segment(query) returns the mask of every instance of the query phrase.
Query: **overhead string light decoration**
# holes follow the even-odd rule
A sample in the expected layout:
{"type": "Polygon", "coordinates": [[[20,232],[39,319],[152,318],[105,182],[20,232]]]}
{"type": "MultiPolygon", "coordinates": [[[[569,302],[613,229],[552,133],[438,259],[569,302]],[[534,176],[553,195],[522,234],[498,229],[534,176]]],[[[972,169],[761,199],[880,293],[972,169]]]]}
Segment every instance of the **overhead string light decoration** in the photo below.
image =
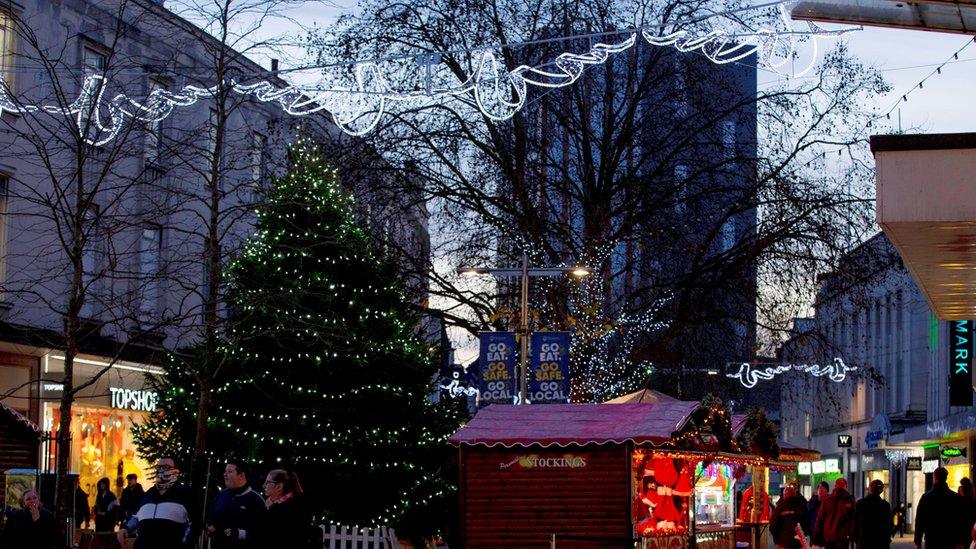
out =
{"type": "MultiPolygon", "coordinates": [[[[460,96],[473,96],[477,109],[487,118],[496,122],[511,119],[526,103],[529,87],[550,89],[570,86],[581,77],[586,67],[605,63],[611,56],[632,49],[639,34],[651,46],[672,47],[682,52],[698,52],[715,64],[733,63],[755,55],[757,65],[781,74],[780,69],[797,57],[799,44],[812,41],[814,50],[811,63],[797,75],[810,71],[816,61],[816,39],[837,36],[860,28],[853,28],[829,31],[807,22],[807,30],[797,31],[791,25],[785,0],[770,2],[649,27],[548,39],[543,41],[566,41],[621,36],[626,38],[616,43],[595,43],[585,53],[563,52],[550,61],[533,66],[520,65],[509,71],[493,49],[463,50],[449,53],[472,53],[471,71],[467,78],[436,89],[432,84],[432,74],[442,52],[410,57],[418,60],[418,77],[427,84],[419,89],[399,90],[390,84],[380,63],[404,59],[408,56],[395,56],[378,60],[341,63],[335,66],[352,66],[352,82],[346,87],[328,86],[322,78],[316,85],[293,85],[282,87],[267,80],[251,83],[230,79],[211,87],[185,86],[178,91],[154,90],[140,102],[122,93],[106,98],[107,81],[103,75],[91,75],[85,78],[78,98],[67,107],[19,104],[6,92],[9,88],[0,75],[0,112],[25,113],[41,112],[74,117],[88,144],[103,145],[115,139],[129,120],[155,124],[170,116],[174,110],[214,97],[227,88],[261,102],[276,104],[287,114],[297,117],[327,111],[337,126],[350,135],[363,135],[375,128],[393,104],[412,107],[444,103],[460,96]],[[772,7],[780,9],[776,28],[738,31],[718,29],[721,22],[742,26],[732,15],[772,7]],[[706,22],[715,23],[711,30],[699,35],[688,29],[706,22]]],[[[543,42],[535,41],[505,46],[516,47],[543,42]]]]}

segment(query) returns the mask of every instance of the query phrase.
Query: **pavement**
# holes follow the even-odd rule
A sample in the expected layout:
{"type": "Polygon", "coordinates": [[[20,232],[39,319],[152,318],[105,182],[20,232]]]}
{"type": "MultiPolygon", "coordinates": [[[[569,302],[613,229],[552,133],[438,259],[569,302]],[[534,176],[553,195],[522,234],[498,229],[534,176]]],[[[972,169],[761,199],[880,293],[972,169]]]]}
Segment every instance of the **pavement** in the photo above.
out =
{"type": "Polygon", "coordinates": [[[892,540],[891,549],[910,549],[914,548],[914,539],[912,535],[907,535],[903,537],[897,536],[892,540]]]}

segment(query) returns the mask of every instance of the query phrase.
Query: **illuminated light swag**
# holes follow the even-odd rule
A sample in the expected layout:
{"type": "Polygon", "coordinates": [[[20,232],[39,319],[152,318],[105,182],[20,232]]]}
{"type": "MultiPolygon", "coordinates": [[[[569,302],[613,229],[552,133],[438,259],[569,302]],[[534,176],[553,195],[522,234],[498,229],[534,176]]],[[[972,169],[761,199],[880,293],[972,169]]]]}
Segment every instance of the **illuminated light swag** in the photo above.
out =
{"type": "MultiPolygon", "coordinates": [[[[79,131],[86,131],[85,141],[93,145],[105,145],[116,137],[128,121],[155,123],[167,118],[177,107],[186,107],[213,97],[227,88],[265,103],[276,103],[288,115],[301,116],[324,111],[330,113],[337,126],[350,135],[362,135],[374,129],[392,104],[399,104],[413,108],[446,102],[456,97],[472,94],[478,109],[486,117],[495,122],[510,119],[525,105],[529,86],[547,89],[567,87],[577,81],[587,66],[604,64],[612,55],[627,51],[636,44],[638,33],[652,46],[671,46],[682,52],[697,51],[715,64],[735,62],[755,54],[759,65],[776,72],[794,59],[798,45],[809,40],[813,43],[813,60],[795,76],[809,72],[816,60],[816,39],[843,34],[853,29],[827,31],[809,22],[807,31],[793,31],[783,1],[678,22],[670,26],[675,29],[684,24],[721,19],[737,24],[730,14],[778,5],[783,30],[763,29],[741,33],[713,29],[701,36],[679,29],[663,35],[655,35],[663,26],[635,30],[623,41],[611,44],[597,43],[586,53],[564,52],[551,61],[535,66],[521,65],[508,71],[494,51],[482,50],[473,54],[472,71],[466,79],[442,88],[432,88],[428,82],[427,89],[405,91],[393,89],[377,62],[353,63],[355,84],[348,89],[335,89],[323,83],[311,86],[292,85],[280,88],[268,81],[245,84],[232,79],[211,87],[185,86],[180,91],[154,90],[141,103],[122,93],[106,99],[106,77],[97,74],[86,77],[78,98],[67,107],[18,104],[5,90],[9,89],[0,75],[0,112],[25,113],[41,112],[75,118],[79,131]]],[[[430,74],[432,64],[425,64],[417,69],[430,74]]]]}
{"type": "Polygon", "coordinates": [[[845,380],[848,372],[856,370],[856,367],[847,366],[840,357],[835,357],[832,363],[824,365],[812,364],[786,364],[756,368],[756,364],[742,363],[738,371],[732,374],[726,374],[727,378],[738,379],[746,388],[753,388],[761,381],[767,381],[773,379],[776,375],[790,371],[797,371],[810,374],[816,377],[826,376],[833,382],[841,382],[845,380]]]}

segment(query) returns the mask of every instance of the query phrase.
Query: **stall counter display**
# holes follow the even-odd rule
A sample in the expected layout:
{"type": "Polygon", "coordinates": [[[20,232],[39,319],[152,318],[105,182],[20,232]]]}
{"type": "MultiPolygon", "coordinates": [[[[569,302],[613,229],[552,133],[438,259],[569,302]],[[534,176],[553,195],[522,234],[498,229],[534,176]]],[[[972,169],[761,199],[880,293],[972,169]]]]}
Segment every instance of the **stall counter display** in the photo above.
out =
{"type": "Polygon", "coordinates": [[[696,522],[699,526],[706,525],[732,525],[735,521],[735,511],[733,466],[723,463],[713,462],[708,464],[700,463],[696,466],[695,503],[695,512],[696,522]]]}

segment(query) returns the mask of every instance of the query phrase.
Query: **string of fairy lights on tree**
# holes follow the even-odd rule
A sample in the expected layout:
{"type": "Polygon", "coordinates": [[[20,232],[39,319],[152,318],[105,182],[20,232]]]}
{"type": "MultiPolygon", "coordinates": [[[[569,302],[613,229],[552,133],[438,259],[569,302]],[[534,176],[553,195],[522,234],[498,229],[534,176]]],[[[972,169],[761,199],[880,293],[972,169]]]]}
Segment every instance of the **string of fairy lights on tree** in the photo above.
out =
{"type": "MultiPolygon", "coordinates": [[[[276,182],[258,216],[257,232],[228,270],[228,304],[241,312],[232,320],[218,351],[222,358],[221,379],[211,394],[211,412],[208,421],[208,455],[241,457],[260,465],[296,469],[311,494],[327,494],[316,512],[322,519],[345,524],[394,525],[401,515],[448,493],[450,482],[437,474],[449,450],[446,439],[462,421],[457,409],[430,402],[431,378],[436,369],[424,344],[416,337],[410,304],[396,280],[394,270],[371,250],[368,232],[357,224],[352,213],[353,198],[341,189],[335,171],[325,165],[314,145],[301,138],[290,155],[292,165],[287,176],[276,182]]],[[[173,447],[185,452],[192,447],[196,407],[191,357],[168,360],[166,382],[159,385],[159,411],[137,435],[141,449],[151,448],[158,454],[173,447]]]]}
{"type": "Polygon", "coordinates": [[[498,48],[432,53],[408,57],[416,67],[420,88],[401,89],[391,84],[387,74],[402,69],[404,55],[368,61],[355,61],[339,64],[351,68],[351,80],[339,74],[331,85],[324,74],[316,85],[281,85],[264,79],[254,83],[232,78],[209,87],[187,85],[178,90],[156,89],[140,100],[123,93],[109,94],[110,83],[103,73],[86,76],[77,98],[67,106],[30,104],[17,101],[0,75],[0,113],[44,113],[71,118],[87,143],[101,146],[113,141],[130,122],[155,124],[171,116],[174,112],[230,91],[263,103],[274,104],[293,117],[328,112],[337,126],[351,135],[364,135],[376,127],[391,108],[413,108],[446,103],[462,97],[471,99],[482,116],[497,123],[511,118],[525,106],[530,89],[549,90],[574,84],[588,67],[604,64],[609,58],[635,47],[640,36],[651,47],[672,47],[682,52],[698,52],[715,64],[733,63],[754,55],[758,64],[780,74],[796,58],[800,45],[811,43],[814,51],[810,64],[795,74],[807,73],[816,63],[818,39],[838,36],[854,29],[828,31],[806,22],[807,30],[794,30],[783,0],[779,0],[661,24],[625,30],[561,37],[565,41],[605,38],[617,41],[595,43],[586,52],[564,52],[541,64],[506,67],[498,48]],[[468,53],[471,59],[467,77],[458,79],[435,62],[444,53],[468,53]],[[774,7],[780,12],[770,28],[744,29],[739,14],[774,7]],[[705,31],[694,31],[706,22],[713,26],[705,31]]]}

